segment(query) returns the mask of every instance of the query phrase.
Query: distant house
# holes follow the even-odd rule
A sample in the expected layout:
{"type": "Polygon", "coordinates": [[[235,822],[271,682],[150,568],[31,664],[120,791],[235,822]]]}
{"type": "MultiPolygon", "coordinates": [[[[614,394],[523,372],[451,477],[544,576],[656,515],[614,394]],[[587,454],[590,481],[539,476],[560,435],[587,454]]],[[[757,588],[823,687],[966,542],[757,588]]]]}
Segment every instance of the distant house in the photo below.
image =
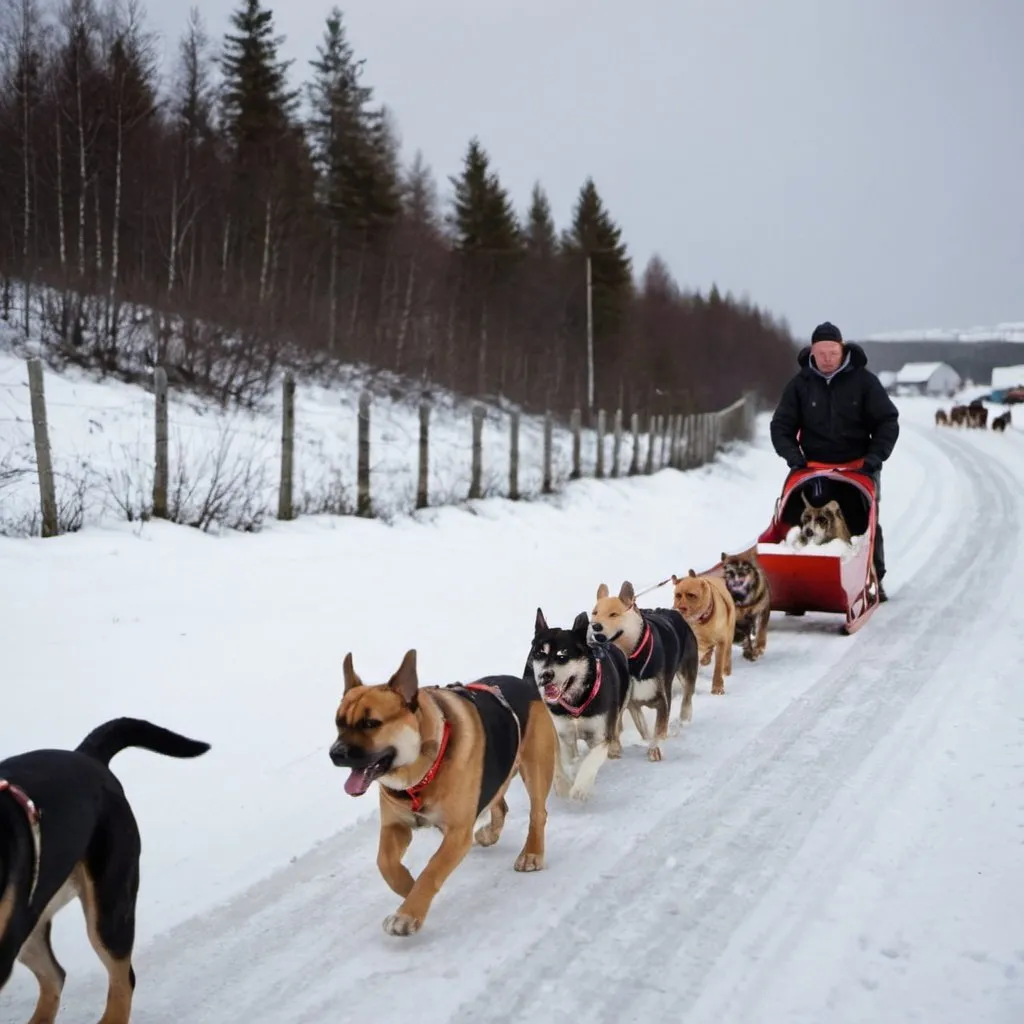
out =
{"type": "Polygon", "coordinates": [[[880,370],[876,375],[883,386],[887,391],[892,389],[896,382],[897,372],[889,370],[880,370]]]}
{"type": "Polygon", "coordinates": [[[897,395],[927,395],[952,397],[962,386],[961,375],[952,367],[940,361],[930,363],[907,363],[898,371],[893,389],[897,395]]]}
{"type": "Polygon", "coordinates": [[[1024,387],[1024,365],[995,367],[991,370],[991,389],[996,390],[1003,390],[1013,388],[1024,387]]]}

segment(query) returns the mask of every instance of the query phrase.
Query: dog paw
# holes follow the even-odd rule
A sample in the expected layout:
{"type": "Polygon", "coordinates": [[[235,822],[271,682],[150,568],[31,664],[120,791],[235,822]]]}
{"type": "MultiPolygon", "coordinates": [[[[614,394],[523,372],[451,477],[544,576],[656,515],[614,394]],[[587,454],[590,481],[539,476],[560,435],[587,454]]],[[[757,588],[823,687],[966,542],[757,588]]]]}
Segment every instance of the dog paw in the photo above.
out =
{"type": "Polygon", "coordinates": [[[517,858],[514,864],[514,870],[518,872],[532,872],[542,870],[543,866],[543,854],[529,853],[523,851],[517,858]]]}
{"type": "Polygon", "coordinates": [[[478,829],[474,836],[476,842],[481,846],[488,847],[497,842],[501,833],[488,824],[478,829]]]}
{"type": "Polygon", "coordinates": [[[745,660],[752,662],[757,661],[758,654],[746,648],[743,652],[743,656],[745,660]]]}
{"type": "Polygon", "coordinates": [[[620,742],[613,742],[609,744],[607,755],[608,759],[621,759],[623,752],[622,747],[620,742]]]}
{"type": "Polygon", "coordinates": [[[386,934],[393,936],[409,936],[418,932],[422,925],[422,921],[409,915],[397,913],[384,918],[383,927],[386,934]]]}
{"type": "Polygon", "coordinates": [[[574,784],[571,789],[569,795],[570,799],[576,802],[584,803],[590,798],[592,791],[591,786],[578,786],[574,784]]]}
{"type": "Polygon", "coordinates": [[[702,666],[706,666],[711,663],[713,651],[709,651],[699,659],[702,666]]]}
{"type": "Polygon", "coordinates": [[[648,760],[654,762],[660,762],[663,758],[661,750],[659,746],[654,746],[649,748],[648,747],[647,756],[648,760]]]}
{"type": "Polygon", "coordinates": [[[725,690],[724,684],[719,684],[717,685],[713,685],[711,689],[711,695],[724,695],[726,691],[725,690]]]}
{"type": "Polygon", "coordinates": [[[556,775],[554,781],[554,790],[557,796],[561,798],[567,798],[571,789],[571,783],[567,777],[556,775]]]}

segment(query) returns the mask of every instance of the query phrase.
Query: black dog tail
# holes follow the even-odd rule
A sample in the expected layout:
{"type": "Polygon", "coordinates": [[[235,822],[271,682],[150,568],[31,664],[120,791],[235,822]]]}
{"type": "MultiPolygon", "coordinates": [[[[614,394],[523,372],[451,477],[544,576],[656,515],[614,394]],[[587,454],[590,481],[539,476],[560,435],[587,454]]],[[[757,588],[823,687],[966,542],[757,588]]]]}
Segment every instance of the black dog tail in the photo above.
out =
{"type": "Polygon", "coordinates": [[[142,719],[124,717],[111,720],[99,726],[87,735],[76,749],[108,766],[114,756],[126,748],[135,747],[176,758],[195,758],[210,750],[210,744],[191,739],[142,719]]]}

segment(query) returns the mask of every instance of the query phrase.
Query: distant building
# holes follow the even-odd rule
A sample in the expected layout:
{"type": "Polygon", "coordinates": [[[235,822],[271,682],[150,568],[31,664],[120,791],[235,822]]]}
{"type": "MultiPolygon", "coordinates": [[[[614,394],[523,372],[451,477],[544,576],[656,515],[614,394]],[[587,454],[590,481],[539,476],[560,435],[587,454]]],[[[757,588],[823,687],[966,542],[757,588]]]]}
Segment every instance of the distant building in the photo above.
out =
{"type": "Polygon", "coordinates": [[[881,370],[876,375],[881,383],[887,390],[891,390],[896,383],[897,373],[896,371],[888,370],[881,370]]]}
{"type": "Polygon", "coordinates": [[[962,378],[954,368],[943,362],[907,363],[897,373],[895,382],[891,389],[898,395],[928,395],[952,397],[962,386],[962,378]]]}
{"type": "Polygon", "coordinates": [[[991,372],[991,389],[996,390],[1003,390],[1013,388],[1024,387],[1024,364],[1014,366],[1006,366],[994,367],[991,372]]]}

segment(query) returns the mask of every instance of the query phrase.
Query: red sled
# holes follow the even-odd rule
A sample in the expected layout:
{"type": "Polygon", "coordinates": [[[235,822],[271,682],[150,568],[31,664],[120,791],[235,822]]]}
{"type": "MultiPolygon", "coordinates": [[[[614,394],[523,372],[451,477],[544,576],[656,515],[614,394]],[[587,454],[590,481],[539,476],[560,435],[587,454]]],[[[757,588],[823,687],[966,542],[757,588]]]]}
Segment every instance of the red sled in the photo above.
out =
{"type": "Polygon", "coordinates": [[[878,585],[873,562],[875,531],[878,513],[875,480],[861,472],[862,460],[841,464],[812,463],[790,473],[777,500],[772,523],[757,539],[757,557],[771,587],[771,610],[797,615],[814,612],[842,614],[846,618],[839,631],[848,636],[861,628],[879,604],[878,585]],[[763,551],[761,545],[782,545],[789,531],[798,523],[803,509],[802,489],[815,479],[823,479],[839,504],[853,537],[863,535],[863,540],[850,556],[811,554],[783,549],[763,551]]]}

